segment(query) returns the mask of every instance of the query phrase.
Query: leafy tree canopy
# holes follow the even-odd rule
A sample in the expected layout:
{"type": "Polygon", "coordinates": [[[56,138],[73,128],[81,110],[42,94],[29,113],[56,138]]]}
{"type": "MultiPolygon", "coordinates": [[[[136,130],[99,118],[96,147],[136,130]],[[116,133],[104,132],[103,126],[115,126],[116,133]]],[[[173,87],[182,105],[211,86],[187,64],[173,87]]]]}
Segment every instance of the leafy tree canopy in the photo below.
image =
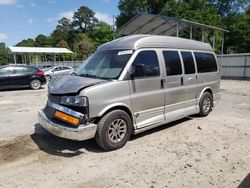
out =
{"type": "Polygon", "coordinates": [[[95,16],[95,12],[93,11],[89,8],[85,6],[81,6],[74,14],[73,19],[73,26],[74,26],[82,32],[87,32],[87,33],[91,31],[94,25],[96,25],[98,23],[98,19],[95,16]]]}

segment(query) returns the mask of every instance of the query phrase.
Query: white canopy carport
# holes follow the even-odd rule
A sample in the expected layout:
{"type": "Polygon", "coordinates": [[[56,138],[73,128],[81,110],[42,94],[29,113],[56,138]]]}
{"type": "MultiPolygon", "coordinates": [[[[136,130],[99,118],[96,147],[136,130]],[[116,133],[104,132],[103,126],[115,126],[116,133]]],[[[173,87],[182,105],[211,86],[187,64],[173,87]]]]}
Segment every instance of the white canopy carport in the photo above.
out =
{"type": "Polygon", "coordinates": [[[44,48],[40,47],[8,47],[11,53],[42,53],[42,54],[46,53],[51,54],[59,54],[74,53],[66,48],[56,48],[42,47],[44,48]]]}
{"type": "Polygon", "coordinates": [[[27,60],[27,54],[42,55],[44,55],[45,59],[47,54],[54,54],[54,59],[56,59],[56,55],[61,54],[72,54],[74,53],[66,48],[60,48],[42,47],[8,47],[8,50],[9,54],[13,54],[14,60],[15,65],[17,63],[16,59],[16,55],[19,54],[23,55],[22,56],[22,62],[26,64],[27,60]]]}

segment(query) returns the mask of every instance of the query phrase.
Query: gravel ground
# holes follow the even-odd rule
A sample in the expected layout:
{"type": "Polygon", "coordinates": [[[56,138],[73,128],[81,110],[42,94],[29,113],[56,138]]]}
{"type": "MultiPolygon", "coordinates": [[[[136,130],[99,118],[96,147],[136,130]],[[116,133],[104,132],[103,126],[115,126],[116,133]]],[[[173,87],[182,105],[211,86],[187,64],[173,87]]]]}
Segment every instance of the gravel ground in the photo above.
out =
{"type": "Polygon", "coordinates": [[[46,89],[36,91],[20,90],[0,92],[0,116],[1,120],[0,147],[0,187],[109,187],[227,187],[250,187],[250,82],[244,81],[230,81],[222,80],[221,85],[222,99],[207,118],[190,117],[160,127],[132,137],[125,147],[116,151],[106,152],[96,145],[94,140],[78,142],[58,138],[48,133],[37,124],[37,110],[46,104],[46,89]]]}

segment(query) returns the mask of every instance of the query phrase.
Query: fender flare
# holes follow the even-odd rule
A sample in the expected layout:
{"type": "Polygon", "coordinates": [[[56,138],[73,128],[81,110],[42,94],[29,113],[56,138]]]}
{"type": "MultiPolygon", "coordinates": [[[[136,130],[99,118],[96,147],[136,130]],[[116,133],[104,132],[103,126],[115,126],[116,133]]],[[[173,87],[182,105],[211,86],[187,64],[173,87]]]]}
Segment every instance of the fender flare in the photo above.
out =
{"type": "Polygon", "coordinates": [[[129,115],[131,118],[134,128],[135,128],[135,120],[132,109],[126,104],[124,103],[113,103],[115,104],[111,104],[102,109],[98,114],[98,117],[102,117],[105,113],[112,109],[120,109],[121,107],[126,108],[129,112],[130,114],[129,115]]]}

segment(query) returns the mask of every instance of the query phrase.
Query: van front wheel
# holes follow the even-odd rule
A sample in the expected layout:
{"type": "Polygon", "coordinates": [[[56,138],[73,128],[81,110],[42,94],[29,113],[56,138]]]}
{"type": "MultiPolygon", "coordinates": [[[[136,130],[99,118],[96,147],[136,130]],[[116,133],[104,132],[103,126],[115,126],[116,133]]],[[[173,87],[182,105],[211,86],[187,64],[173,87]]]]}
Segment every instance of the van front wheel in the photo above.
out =
{"type": "Polygon", "coordinates": [[[99,121],[97,130],[95,138],[96,141],[104,150],[109,151],[121,148],[122,147],[126,144],[130,137],[132,132],[132,122],[130,116],[125,112],[121,110],[115,110],[108,113],[99,121]]]}
{"type": "Polygon", "coordinates": [[[211,112],[212,108],[212,103],[213,103],[212,99],[212,95],[208,92],[204,92],[204,93],[201,98],[199,104],[200,111],[199,114],[201,117],[206,116],[211,112]]]}

